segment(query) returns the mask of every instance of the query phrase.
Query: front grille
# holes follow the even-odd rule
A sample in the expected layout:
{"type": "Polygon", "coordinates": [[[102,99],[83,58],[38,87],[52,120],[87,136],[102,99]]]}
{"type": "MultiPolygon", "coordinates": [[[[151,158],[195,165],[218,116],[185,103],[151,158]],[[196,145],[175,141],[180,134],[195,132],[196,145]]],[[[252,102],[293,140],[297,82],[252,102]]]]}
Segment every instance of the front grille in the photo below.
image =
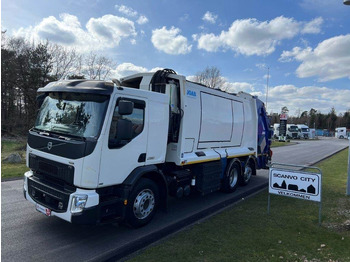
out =
{"type": "Polygon", "coordinates": [[[56,176],[58,175],[58,170],[57,166],[54,166],[50,164],[40,161],[39,162],[39,170],[46,173],[51,175],[56,176]]]}
{"type": "Polygon", "coordinates": [[[29,166],[35,173],[45,177],[48,177],[65,182],[71,185],[73,185],[74,179],[74,167],[69,165],[64,164],[54,161],[50,160],[31,154],[29,156],[29,166]]]}
{"type": "Polygon", "coordinates": [[[69,197],[72,192],[61,190],[54,187],[54,185],[48,184],[35,178],[31,177],[28,180],[28,194],[32,197],[34,201],[56,212],[66,212],[68,207],[69,197]]]}

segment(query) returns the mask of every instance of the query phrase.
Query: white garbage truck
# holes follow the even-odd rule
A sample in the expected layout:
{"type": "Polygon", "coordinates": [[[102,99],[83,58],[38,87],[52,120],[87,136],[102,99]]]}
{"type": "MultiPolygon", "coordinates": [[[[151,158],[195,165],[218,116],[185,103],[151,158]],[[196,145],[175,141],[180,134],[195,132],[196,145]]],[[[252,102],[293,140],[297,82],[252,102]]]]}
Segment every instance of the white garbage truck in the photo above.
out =
{"type": "Polygon", "coordinates": [[[165,69],[152,73],[140,73],[111,82],[87,80],[65,80],[53,82],[38,90],[37,102],[39,106],[36,120],[33,128],[29,130],[26,161],[30,170],[24,174],[24,197],[35,206],[36,210],[48,216],[55,216],[72,223],[83,224],[94,224],[123,221],[134,227],[143,226],[150,221],[158,209],[166,209],[168,196],[181,198],[195,191],[204,195],[219,190],[232,193],[238,185],[247,185],[257,169],[266,168],[271,159],[269,121],[262,101],[246,93],[230,94],[192,82],[170,69],[165,69]]]}

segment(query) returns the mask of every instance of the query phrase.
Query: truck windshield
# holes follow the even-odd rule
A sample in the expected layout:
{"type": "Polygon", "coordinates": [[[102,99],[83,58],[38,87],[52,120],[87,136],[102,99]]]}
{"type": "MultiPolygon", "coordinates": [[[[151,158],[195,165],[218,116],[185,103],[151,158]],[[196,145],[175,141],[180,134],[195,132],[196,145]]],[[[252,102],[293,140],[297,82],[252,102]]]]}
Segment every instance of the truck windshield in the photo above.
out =
{"type": "Polygon", "coordinates": [[[40,109],[39,110],[35,124],[35,129],[40,131],[51,132],[75,137],[94,138],[98,137],[103,121],[108,104],[109,96],[92,94],[70,93],[51,92],[45,99],[40,109]]]}

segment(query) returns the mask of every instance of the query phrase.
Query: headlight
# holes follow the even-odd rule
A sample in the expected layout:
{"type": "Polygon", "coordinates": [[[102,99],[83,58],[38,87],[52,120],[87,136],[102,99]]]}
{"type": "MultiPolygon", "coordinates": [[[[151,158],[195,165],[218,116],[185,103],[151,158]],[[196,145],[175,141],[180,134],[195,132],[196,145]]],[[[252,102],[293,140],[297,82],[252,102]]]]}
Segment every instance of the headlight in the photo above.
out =
{"type": "Polygon", "coordinates": [[[71,209],[71,213],[78,213],[82,212],[86,204],[88,197],[88,195],[74,195],[72,199],[71,209]]]}

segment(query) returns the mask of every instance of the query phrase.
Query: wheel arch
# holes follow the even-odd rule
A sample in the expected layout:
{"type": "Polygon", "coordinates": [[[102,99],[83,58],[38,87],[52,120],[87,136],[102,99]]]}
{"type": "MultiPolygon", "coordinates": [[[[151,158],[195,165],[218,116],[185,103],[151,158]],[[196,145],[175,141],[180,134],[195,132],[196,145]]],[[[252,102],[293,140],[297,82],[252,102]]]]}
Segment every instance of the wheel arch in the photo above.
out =
{"type": "Polygon", "coordinates": [[[123,184],[129,186],[130,188],[130,193],[141,178],[146,178],[151,180],[156,183],[157,186],[159,190],[160,208],[166,209],[167,205],[167,201],[168,191],[167,183],[165,177],[161,171],[162,170],[159,170],[157,166],[153,165],[148,165],[150,166],[144,166],[138,167],[132,171],[128,177],[124,180],[123,184]]]}
{"type": "Polygon", "coordinates": [[[257,165],[258,167],[257,162],[257,160],[255,156],[251,155],[251,157],[250,155],[246,161],[246,163],[250,162],[254,164],[253,175],[256,176],[257,174],[257,165]]]}
{"type": "Polygon", "coordinates": [[[244,161],[242,161],[242,159],[235,157],[237,158],[232,158],[229,163],[228,162],[227,169],[229,169],[231,167],[232,163],[237,162],[240,167],[240,171],[243,172],[243,170],[244,164],[243,166],[244,161]]]}

